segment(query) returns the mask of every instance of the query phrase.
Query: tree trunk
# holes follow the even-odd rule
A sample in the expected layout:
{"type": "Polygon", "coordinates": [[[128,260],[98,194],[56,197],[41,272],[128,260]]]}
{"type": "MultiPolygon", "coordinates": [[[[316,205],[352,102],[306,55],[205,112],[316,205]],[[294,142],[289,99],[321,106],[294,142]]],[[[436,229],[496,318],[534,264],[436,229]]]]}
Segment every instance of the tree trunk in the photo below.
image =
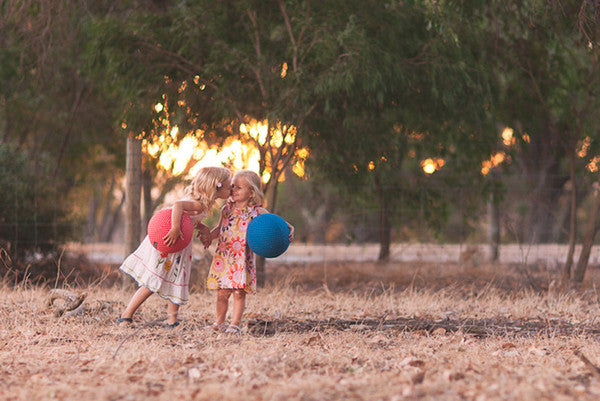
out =
{"type": "Polygon", "coordinates": [[[594,189],[593,193],[594,201],[590,216],[589,217],[587,230],[584,238],[580,255],[573,276],[573,281],[579,283],[583,281],[588,264],[592,246],[598,229],[597,221],[600,210],[600,182],[596,182],[594,185],[594,189]]]}
{"type": "MultiPolygon", "coordinates": [[[[547,243],[552,242],[554,233],[553,227],[558,223],[556,214],[557,206],[559,199],[565,180],[560,180],[556,178],[548,178],[545,174],[538,178],[541,178],[537,185],[529,194],[529,210],[523,226],[524,230],[523,237],[527,243],[547,243]]],[[[549,173],[551,175],[558,174],[558,171],[549,173]]]]}
{"type": "Polygon", "coordinates": [[[270,182],[266,188],[267,208],[271,213],[275,213],[276,209],[277,193],[277,182],[270,182]]]}
{"type": "Polygon", "coordinates": [[[379,252],[378,261],[383,262],[388,262],[390,259],[391,235],[391,227],[388,210],[387,202],[384,200],[380,208],[380,250],[379,252]]]}
{"type": "Polygon", "coordinates": [[[91,197],[88,202],[87,225],[86,233],[83,240],[92,242],[98,240],[97,215],[98,209],[101,202],[102,186],[98,184],[96,189],[91,197]]]}
{"type": "Polygon", "coordinates": [[[493,190],[489,197],[488,204],[488,233],[489,255],[489,261],[495,262],[499,260],[500,229],[500,210],[496,192],[493,190]]]}
{"type": "Polygon", "coordinates": [[[573,263],[576,238],[576,216],[577,200],[575,176],[575,156],[572,151],[569,156],[571,185],[570,192],[571,190],[570,220],[569,241],[569,245],[567,257],[564,268],[563,275],[563,281],[566,282],[571,278],[571,270],[573,263]]]}
{"type": "Polygon", "coordinates": [[[126,243],[125,251],[126,255],[130,254],[139,246],[141,230],[140,203],[141,199],[142,174],[141,167],[141,140],[131,136],[127,140],[126,167],[126,216],[125,239],[126,243]]]}
{"type": "Polygon", "coordinates": [[[101,199],[95,219],[97,223],[96,232],[97,230],[96,239],[104,242],[105,234],[109,230],[110,221],[113,216],[114,191],[116,183],[116,178],[113,174],[111,178],[110,183],[107,190],[102,185],[99,188],[101,199]]]}
{"type": "Polygon", "coordinates": [[[377,196],[379,204],[379,231],[380,249],[378,259],[381,262],[387,262],[390,258],[391,234],[391,226],[387,198],[378,173],[375,169],[373,172],[377,196]]]}
{"type": "Polygon", "coordinates": [[[311,210],[307,207],[298,207],[305,224],[307,233],[306,242],[318,244],[324,244],[327,242],[326,233],[326,224],[328,204],[327,203],[323,203],[315,208],[310,208],[311,210]]]}
{"type": "Polygon", "coordinates": [[[149,169],[145,169],[142,173],[142,180],[143,202],[144,207],[143,209],[143,213],[142,228],[143,232],[146,232],[149,220],[151,219],[154,210],[154,206],[151,193],[152,191],[152,174],[149,169]]]}
{"type": "Polygon", "coordinates": [[[554,232],[553,227],[559,222],[556,214],[557,204],[563,191],[564,184],[569,180],[568,175],[561,174],[560,165],[564,149],[558,145],[560,136],[558,132],[548,123],[546,128],[538,135],[532,135],[530,144],[524,148],[518,160],[523,170],[527,187],[528,211],[521,224],[522,230],[521,238],[528,244],[547,243],[552,241],[554,232]]]}
{"type": "Polygon", "coordinates": [[[123,206],[125,202],[125,196],[122,196],[122,198],[118,206],[117,206],[112,210],[109,218],[105,227],[102,232],[102,236],[101,236],[100,240],[104,242],[110,242],[114,234],[117,224],[121,217],[122,211],[123,206]]]}

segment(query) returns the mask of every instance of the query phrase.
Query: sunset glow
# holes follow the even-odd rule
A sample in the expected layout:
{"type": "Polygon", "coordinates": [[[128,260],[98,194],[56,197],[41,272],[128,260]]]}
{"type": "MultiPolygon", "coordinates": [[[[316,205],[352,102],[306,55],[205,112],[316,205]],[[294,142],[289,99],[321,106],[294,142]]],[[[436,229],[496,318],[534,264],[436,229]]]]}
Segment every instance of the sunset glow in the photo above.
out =
{"type": "MultiPolygon", "coordinates": [[[[151,143],[146,140],[142,141],[144,152],[154,158],[158,158],[158,166],[176,176],[185,174],[184,178],[192,178],[200,168],[207,166],[221,165],[230,167],[235,170],[249,169],[258,173],[260,169],[260,154],[259,150],[251,139],[256,140],[261,146],[266,144],[267,139],[272,146],[281,146],[284,142],[289,144],[294,142],[296,131],[294,127],[276,126],[269,137],[269,124],[265,121],[261,122],[251,121],[250,123],[240,125],[241,139],[234,137],[227,139],[221,149],[209,148],[206,142],[202,140],[203,133],[198,130],[195,135],[187,134],[177,145],[173,142],[180,134],[178,126],[171,127],[168,133],[164,132],[155,142],[151,143]],[[243,135],[248,135],[250,138],[244,140],[243,135]]],[[[295,153],[296,161],[291,170],[299,177],[305,177],[305,163],[310,153],[307,148],[298,148],[295,153]]],[[[270,166],[266,166],[262,176],[263,181],[267,182],[271,177],[270,166]]],[[[162,121],[166,128],[170,125],[168,121],[162,121]]],[[[280,179],[284,180],[284,174],[280,179]]]]}
{"type": "Polygon", "coordinates": [[[439,170],[445,165],[445,161],[443,159],[439,158],[428,158],[422,161],[421,162],[421,166],[423,170],[425,173],[430,175],[439,170]]]}
{"type": "Polygon", "coordinates": [[[496,167],[503,163],[507,158],[506,154],[503,152],[498,152],[491,156],[489,160],[482,161],[481,175],[488,175],[492,168],[496,167]]]}
{"type": "Polygon", "coordinates": [[[242,134],[246,134],[250,136],[256,140],[259,144],[263,145],[266,143],[268,132],[268,123],[264,122],[258,122],[254,120],[248,124],[240,124],[240,131],[242,134]]]}
{"type": "Polygon", "coordinates": [[[586,166],[586,167],[590,172],[594,173],[599,171],[600,157],[600,156],[595,156],[586,166]]]}
{"type": "MultiPolygon", "coordinates": [[[[296,127],[279,123],[271,123],[267,120],[250,119],[236,127],[230,126],[231,135],[219,148],[215,147],[209,148],[207,142],[203,139],[204,133],[200,129],[182,134],[178,125],[172,125],[168,94],[162,94],[162,100],[153,106],[156,115],[151,140],[142,140],[143,152],[156,160],[158,168],[170,174],[188,179],[193,177],[201,167],[215,165],[222,165],[236,170],[247,169],[260,173],[262,167],[262,179],[265,183],[270,180],[272,171],[276,171],[279,182],[285,180],[284,169],[292,151],[294,164],[290,166],[294,174],[300,177],[305,177],[305,163],[309,155],[309,149],[297,146],[296,127]]],[[[206,87],[198,74],[190,81],[182,81],[178,88],[178,93],[182,94],[192,85],[197,85],[202,91],[206,87]]],[[[281,64],[281,78],[285,77],[288,70],[287,61],[281,64]]],[[[184,99],[177,99],[177,105],[181,108],[187,107],[184,99]]],[[[163,77],[167,84],[171,82],[169,76],[163,77]]],[[[126,128],[125,121],[121,127],[126,128]]]]}
{"type": "Polygon", "coordinates": [[[514,145],[516,142],[513,129],[509,127],[505,127],[501,135],[504,145],[509,146],[514,145]]]}
{"type": "Polygon", "coordinates": [[[192,165],[185,177],[190,178],[194,176],[199,169],[206,166],[223,165],[228,165],[235,169],[249,169],[258,172],[260,153],[251,145],[243,144],[239,139],[232,139],[227,141],[221,150],[214,148],[208,148],[207,143],[194,136],[187,136],[183,138],[178,146],[172,143],[167,146],[162,147],[164,136],[162,136],[159,143],[150,144],[144,140],[144,148],[146,153],[153,157],[159,157],[159,166],[165,170],[169,170],[176,176],[182,174],[191,162],[192,165]]]}
{"type": "Polygon", "coordinates": [[[585,158],[588,153],[591,143],[591,139],[588,135],[584,140],[579,142],[577,152],[577,156],[581,158],[585,158]]]}

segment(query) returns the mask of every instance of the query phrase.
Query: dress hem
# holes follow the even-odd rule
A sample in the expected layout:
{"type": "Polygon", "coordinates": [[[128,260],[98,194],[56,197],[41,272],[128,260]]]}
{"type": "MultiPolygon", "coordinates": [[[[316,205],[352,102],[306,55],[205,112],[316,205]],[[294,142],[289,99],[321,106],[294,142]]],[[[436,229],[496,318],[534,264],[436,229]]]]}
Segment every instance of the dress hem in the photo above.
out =
{"type": "Polygon", "coordinates": [[[146,288],[153,293],[154,293],[160,296],[160,297],[173,303],[181,306],[186,304],[189,301],[182,298],[174,297],[180,300],[176,301],[172,298],[175,296],[170,295],[166,295],[160,292],[159,293],[159,289],[154,289],[150,288],[147,284],[142,283],[138,278],[134,276],[131,272],[123,270],[123,268],[119,269],[124,273],[131,277],[140,287],[142,286],[146,288]]]}

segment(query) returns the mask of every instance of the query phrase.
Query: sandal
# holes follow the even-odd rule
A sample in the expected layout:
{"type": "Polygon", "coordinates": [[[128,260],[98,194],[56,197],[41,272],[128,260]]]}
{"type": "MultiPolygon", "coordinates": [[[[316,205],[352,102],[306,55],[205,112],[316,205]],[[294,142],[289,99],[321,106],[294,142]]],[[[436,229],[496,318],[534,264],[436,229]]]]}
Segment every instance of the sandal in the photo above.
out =
{"type": "Polygon", "coordinates": [[[181,322],[177,321],[176,322],[169,324],[170,323],[166,323],[164,327],[170,329],[177,327],[180,323],[181,322]]]}
{"type": "Polygon", "coordinates": [[[126,318],[120,317],[116,320],[116,324],[120,325],[120,324],[125,322],[129,324],[133,323],[133,322],[132,318],[126,318]]]}
{"type": "Polygon", "coordinates": [[[215,322],[210,327],[212,330],[220,332],[225,332],[227,329],[227,325],[224,323],[219,324],[215,322]]]}
{"type": "Polygon", "coordinates": [[[241,334],[242,330],[239,326],[231,324],[230,324],[226,330],[225,329],[225,333],[232,334],[241,334]]]}

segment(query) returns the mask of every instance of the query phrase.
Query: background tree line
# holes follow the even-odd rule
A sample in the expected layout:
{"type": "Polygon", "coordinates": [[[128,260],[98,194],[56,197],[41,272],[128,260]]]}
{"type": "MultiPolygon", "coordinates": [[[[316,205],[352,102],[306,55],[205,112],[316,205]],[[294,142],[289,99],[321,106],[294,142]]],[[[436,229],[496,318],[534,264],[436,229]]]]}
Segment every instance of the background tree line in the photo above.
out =
{"type": "MultiPolygon", "coordinates": [[[[2,198],[1,237],[3,247],[14,257],[26,256],[45,243],[47,252],[67,239],[109,240],[124,213],[126,148],[139,158],[131,172],[139,184],[128,195],[133,207],[129,216],[140,216],[138,194],[142,193],[145,219],[181,179],[159,169],[155,159],[141,153],[141,141],[156,142],[166,120],[180,129],[167,140],[177,143],[190,133],[217,148],[232,136],[240,136],[239,126],[251,119],[270,122],[269,134],[278,128],[295,130],[279,147],[253,138],[261,153],[261,172],[271,173],[266,186],[271,211],[297,214],[306,239],[324,240],[325,227],[333,221],[346,222],[346,239],[380,241],[380,260],[387,260],[392,240],[431,239],[462,242],[477,232],[491,199],[491,211],[500,208],[506,240],[528,243],[563,241],[593,243],[599,202],[593,185],[597,180],[599,92],[599,0],[455,1],[224,1],[61,1],[5,0],[0,3],[0,137],[2,142],[3,192],[20,195],[2,198]],[[284,187],[276,185],[303,147],[309,146],[308,180],[287,179],[284,187]],[[343,211],[364,209],[372,232],[352,228],[353,217],[343,211]],[[481,165],[500,153],[505,162],[483,175],[481,165]],[[440,164],[434,174],[424,174],[422,162],[427,159],[440,164]],[[171,106],[157,113],[152,107],[160,101],[171,106]],[[511,137],[500,137],[505,127],[513,129],[511,137]],[[462,228],[444,236],[449,224],[462,228]],[[590,227],[576,227],[585,218],[590,227]],[[18,216],[35,216],[29,222],[18,216]],[[73,226],[72,219],[86,222],[73,226]]],[[[566,256],[565,277],[571,277],[573,252],[566,256]]],[[[132,236],[139,238],[142,224],[133,220],[132,236]]]]}

